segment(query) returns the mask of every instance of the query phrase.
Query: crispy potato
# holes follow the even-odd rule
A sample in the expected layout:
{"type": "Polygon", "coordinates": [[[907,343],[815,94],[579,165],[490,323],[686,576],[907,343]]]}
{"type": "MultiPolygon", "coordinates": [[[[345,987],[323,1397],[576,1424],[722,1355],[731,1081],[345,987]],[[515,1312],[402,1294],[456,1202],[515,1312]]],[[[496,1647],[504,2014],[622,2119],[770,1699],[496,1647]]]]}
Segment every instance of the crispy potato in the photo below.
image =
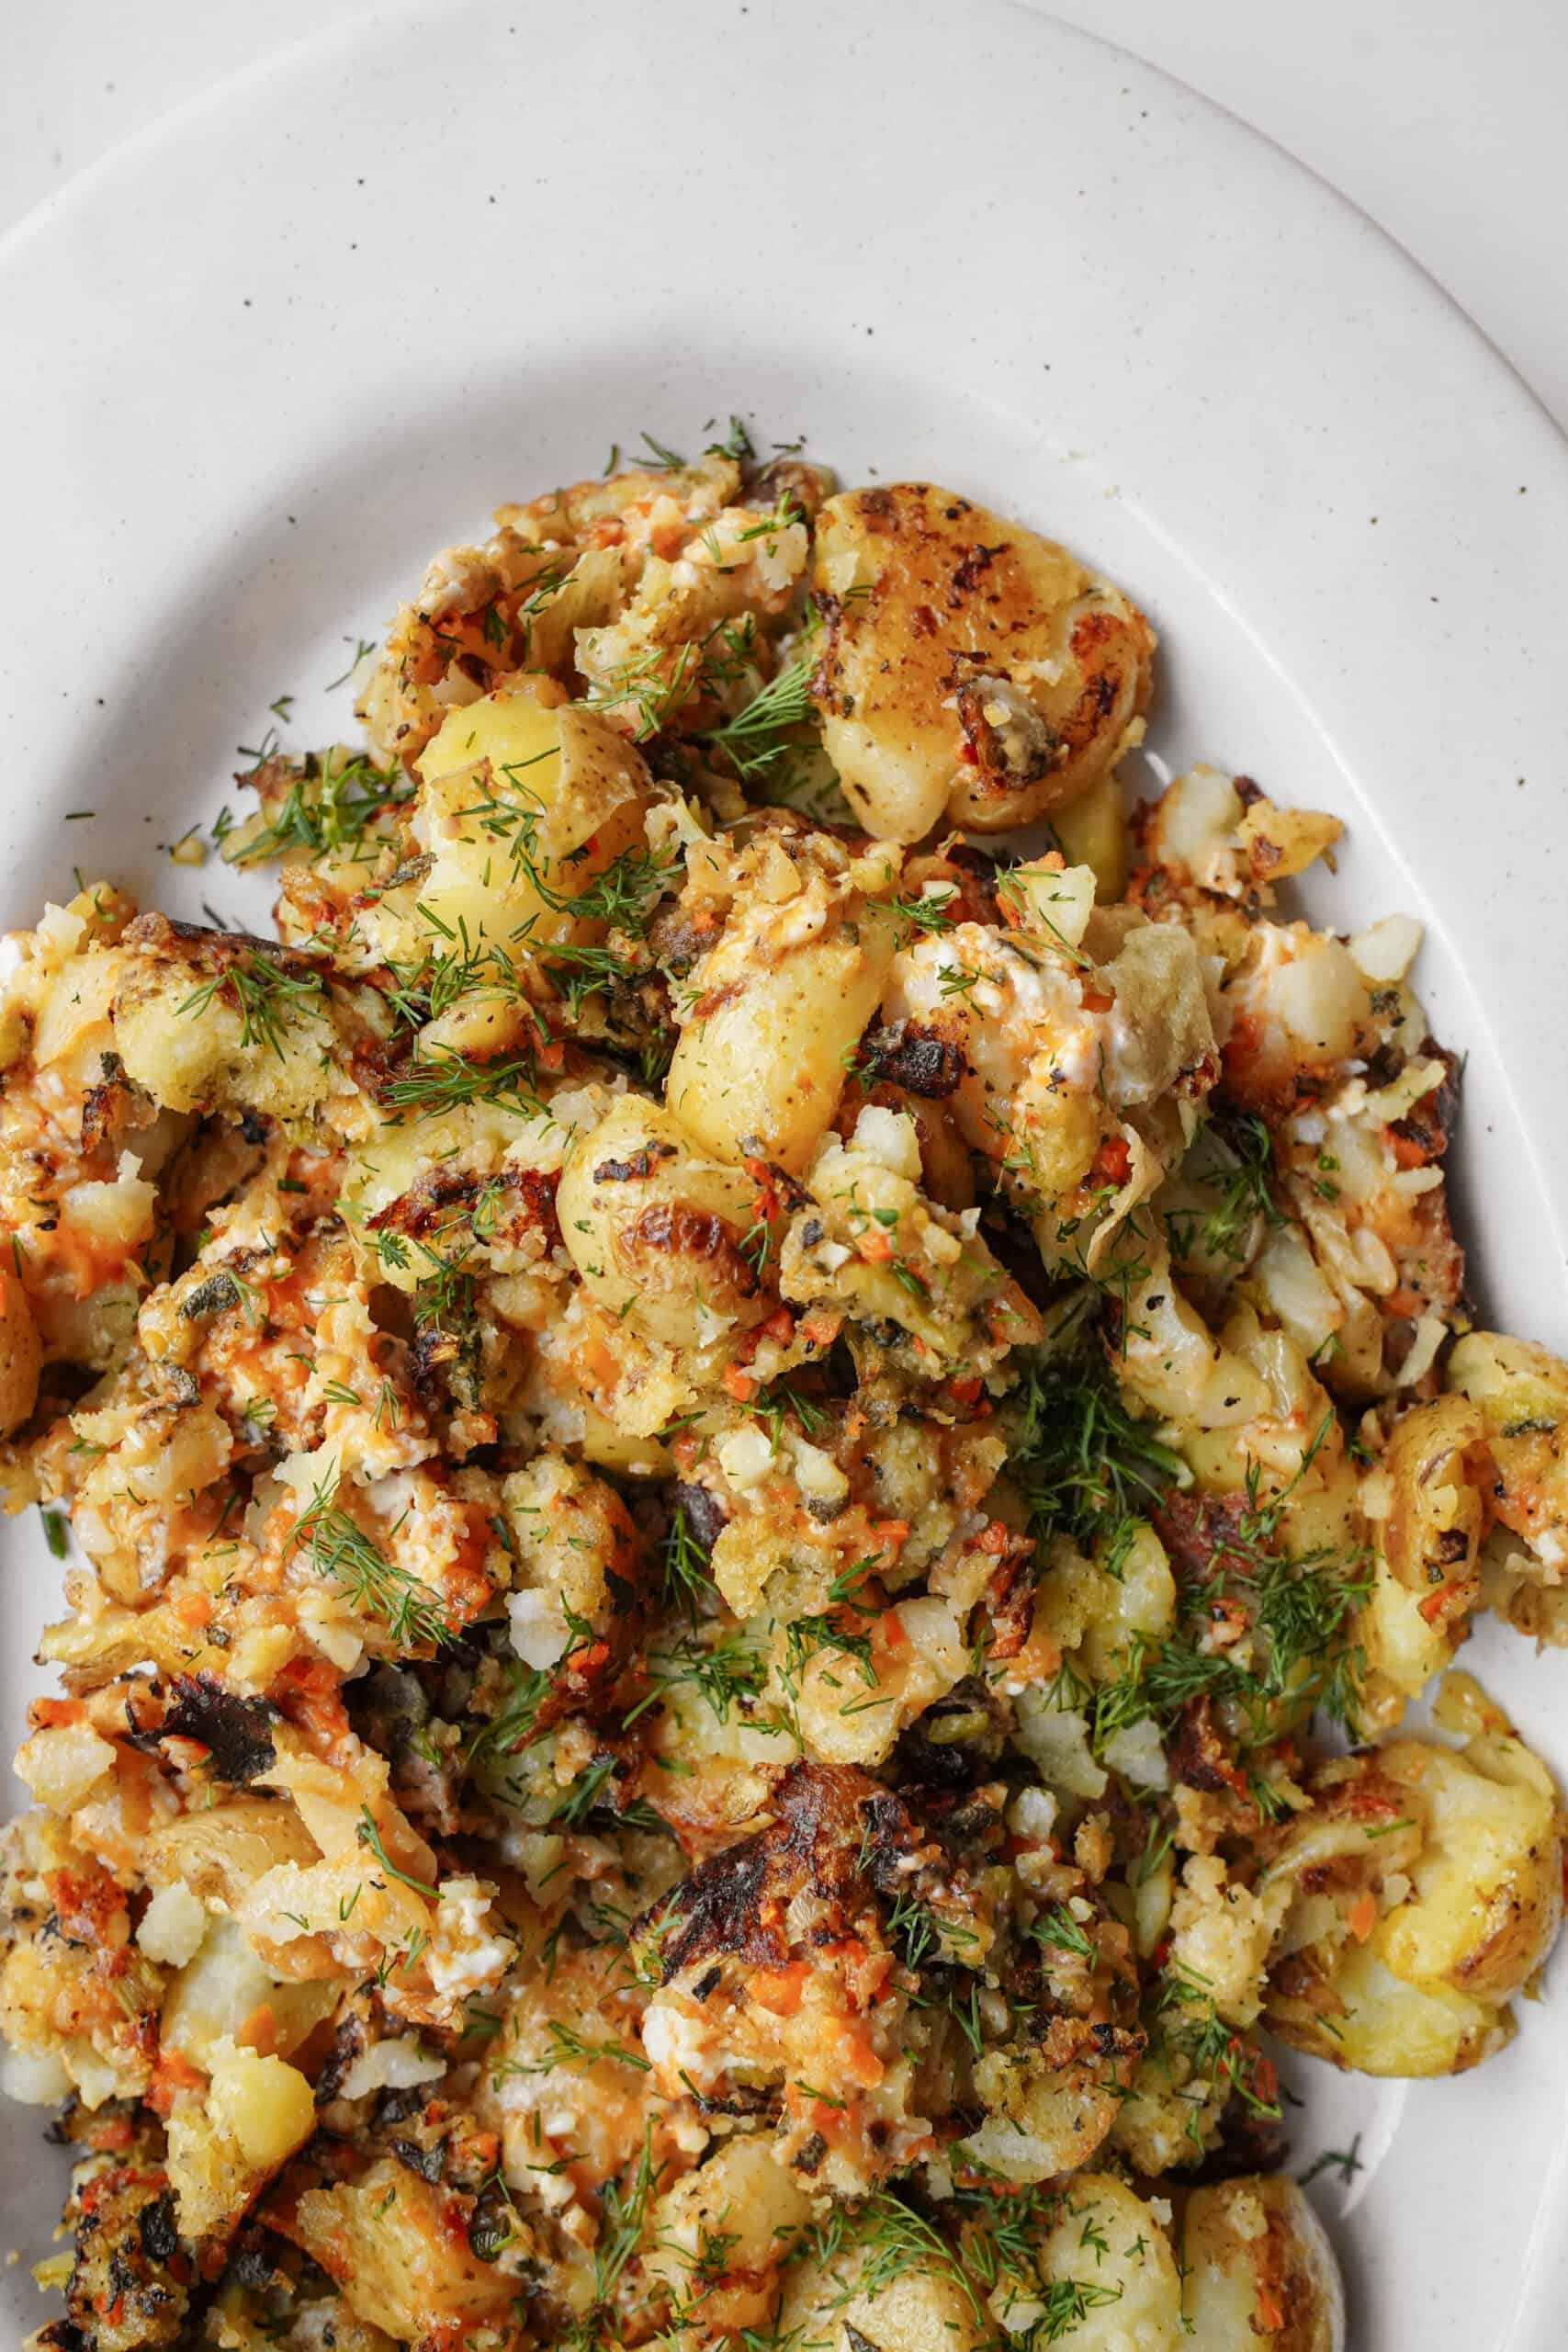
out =
{"type": "Polygon", "coordinates": [[[36,1402],[42,1355],[40,1340],[25,1292],[14,1273],[7,1268],[0,1271],[0,1436],[7,1435],[29,1417],[36,1402]]]}
{"type": "Polygon", "coordinates": [[[1118,901],[1126,887],[1131,863],[1129,831],[1123,794],[1114,773],[1107,770],[1070,802],[1056,807],[1050,820],[1069,865],[1087,865],[1094,873],[1097,898],[1102,905],[1118,901]]]}
{"type": "Polygon", "coordinates": [[[672,1111],[629,1095],[615,1102],[599,1125],[577,1138],[559,1186],[557,1206],[563,1238],[586,1288],[607,1310],[649,1338],[679,1346],[759,1322],[770,1308],[742,1242],[754,1221],[755,1184],[739,1168],[711,1159],[672,1111]]]}
{"type": "Polygon", "coordinates": [[[1286,2174],[1231,2179],[1195,2190],[1186,2203],[1182,2241],[1182,2309],[1191,2352],[1235,2352],[1262,2338],[1273,2352],[1346,2352],[1346,2319],[1343,2288],[1328,2237],[1298,2185],[1286,2174]]]}
{"type": "Polygon", "coordinates": [[[444,2192],[393,2158],[380,2158],[357,2181],[309,2190],[299,2199],[291,2223],[277,2222],[337,2283],[357,2315],[405,2343],[421,2338],[441,2323],[472,2328],[502,2324],[510,2314],[516,2281],[471,2254],[464,2238],[447,2228],[444,2192]]]}
{"type": "Polygon", "coordinates": [[[1001,831],[1049,813],[1087,791],[1115,761],[1148,696],[1155,636],[1144,616],[1111,584],[1093,577],[1066,551],[953,492],[922,482],[844,493],[827,502],[818,518],[813,584],[829,623],[820,688],[825,745],[855,812],[874,834],[902,842],[920,840],[944,817],[971,830],[1001,831]]]}
{"type": "Polygon", "coordinates": [[[1382,1533],[1382,1554],[1395,1579],[1420,1600],[1423,1622],[1448,1627],[1470,1613],[1480,1596],[1479,1552],[1483,1514],[1480,1480],[1486,1475],[1485,1426],[1481,1412],[1463,1396],[1450,1395],[1413,1408],[1396,1420],[1382,1462],[1393,1487],[1392,1505],[1382,1533]]]}
{"type": "Polygon", "coordinates": [[[852,2245],[825,2262],[807,2257],[788,2264],[773,2335],[777,2341],[821,2347],[821,2352],[859,2352],[869,2343],[880,2352],[980,2352],[992,2333],[982,2322],[976,2296],[955,2269],[915,2244],[902,2249],[897,2265],[878,2261],[866,2246],[852,2245]]]}
{"type": "MultiPolygon", "coordinates": [[[[666,1090],[669,1105],[716,1158],[761,1157],[798,1172],[830,1125],[846,1084],[847,1064],[878,1005],[895,950],[898,924],[883,899],[897,880],[899,860],[888,850],[852,860],[831,841],[766,833],[732,861],[705,850],[696,864],[696,884],[711,870],[724,907],[723,929],[693,968],[666,1090]]],[[[699,898],[693,915],[712,923],[705,902],[699,898]]]]}
{"type": "Polygon", "coordinates": [[[508,1605],[513,1647],[532,1667],[553,1665],[576,1645],[584,1624],[600,1639],[611,1635],[618,1614],[628,1610],[639,1582],[639,1547],[627,1509],[612,1487],[558,1453],[545,1453],[504,1481],[502,1504],[513,1539],[515,1570],[508,1605]]]}
{"type": "MultiPolygon", "coordinates": [[[[234,934],[175,923],[160,914],[139,917],[127,934],[113,1015],[115,1046],[127,1076],[160,1104],[177,1112],[246,1108],[289,1122],[301,1122],[354,1094],[351,1057],[386,1026],[381,999],[336,974],[320,959],[234,934]]],[[[152,1187],[145,1187],[144,1230],[151,1231],[152,1187]]]]}
{"type": "Polygon", "coordinates": [[[1507,2002],[1540,1967],[1562,1920],[1563,1817],[1551,1776],[1466,1675],[1449,1676],[1438,1719],[1468,1735],[1462,1749],[1411,1739],[1323,1769],[1314,1786],[1315,1804],[1283,1832],[1269,1878],[1291,1877],[1296,1890],[1280,1938],[1285,1955],[1271,1971],[1265,2016],[1282,2038],[1359,2072],[1417,2075],[1463,2071],[1503,2045],[1514,2030],[1507,2002]]]}
{"type": "MultiPolygon", "coordinates": [[[[1405,1709],[1451,1661],[1464,1627],[1423,1616],[1420,1595],[1395,1577],[1384,1557],[1373,1557],[1371,1588],[1357,1614],[1357,1637],[1364,1658],[1358,1708],[1358,1723],[1364,1733],[1382,1733],[1396,1726],[1405,1709]]],[[[1501,1597],[1492,1600],[1504,1614],[1501,1597]]]]}
{"type": "MultiPolygon", "coordinates": [[[[426,949],[433,928],[473,954],[489,945],[510,956],[556,941],[596,938],[571,906],[615,857],[641,846],[650,785],[640,753],[600,718],[581,705],[568,704],[549,680],[527,674],[449,716],[417,762],[422,783],[411,825],[414,841],[433,860],[429,871],[386,895],[383,913],[426,949]]],[[[442,1038],[449,1046],[475,1045],[473,1038],[442,1038]]]]}
{"type": "Polygon", "coordinates": [[[1186,2340],[1182,2323],[1181,2283],[1170,2243],[1156,2213],[1134,2190],[1111,2173],[1089,2172],[1075,2177],[1027,2271],[1019,2277],[1007,2264],[988,2301],[1003,2328],[1025,2317],[1044,2287],[1066,2301],[1068,2288],[1077,2290],[1070,2336],[1075,2352],[1120,2352],[1134,2345],[1140,2352],[1178,2352],[1186,2340]]]}
{"type": "Polygon", "coordinates": [[[274,2172],[304,2143],[315,2128],[315,2106],[310,2086],[302,2074],[275,2055],[262,2055],[222,2037],[207,2048],[203,2062],[210,2069],[210,2080],[202,2101],[183,2103],[169,2116],[168,2165],[182,2235],[197,2240],[227,2228],[252,2204],[274,2172]]]}
{"type": "Polygon", "coordinates": [[[761,2137],[723,2143],[702,2167],[687,2175],[660,2197],[649,2218],[653,2251],[646,2260],[647,2272],[664,2281],[673,2308],[695,2329],[728,2335],[761,2324],[771,2313],[775,2299],[774,2275],[812,2218],[811,2199],[761,2137]]]}
{"type": "Polygon", "coordinates": [[[1461,1338],[1449,1359],[1446,1375],[1450,1387],[1466,1397],[1481,1418],[1495,1476],[1491,1486],[1491,1506],[1497,1519],[1527,1545],[1542,1584],[1554,1587],[1568,1571],[1568,1365],[1538,1344],[1479,1330],[1461,1338]]]}

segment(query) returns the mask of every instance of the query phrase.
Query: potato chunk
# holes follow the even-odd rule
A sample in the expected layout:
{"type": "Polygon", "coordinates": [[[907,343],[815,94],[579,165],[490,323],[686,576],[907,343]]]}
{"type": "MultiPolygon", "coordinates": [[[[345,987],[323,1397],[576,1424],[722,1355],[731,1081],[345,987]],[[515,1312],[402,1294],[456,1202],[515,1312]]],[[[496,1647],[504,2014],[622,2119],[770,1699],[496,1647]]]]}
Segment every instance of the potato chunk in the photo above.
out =
{"type": "Polygon", "coordinates": [[[465,942],[470,953],[489,944],[514,958],[518,946],[587,936],[571,905],[615,856],[640,845],[649,783],[640,755],[593,713],[564,701],[550,681],[530,674],[450,715],[417,762],[422,783],[413,820],[413,837],[434,860],[426,875],[389,896],[389,907],[401,914],[405,899],[419,924],[465,942]]]}
{"type": "Polygon", "coordinates": [[[355,2314],[402,2341],[423,2339],[444,2323],[455,2332],[501,2324],[510,2312],[516,2282],[479,2258],[447,2228],[444,2193],[394,2159],[383,2157],[356,2182],[308,2190],[299,2200],[291,2234],[337,2283],[355,2314]]]}
{"type": "Polygon", "coordinates": [[[881,838],[919,840],[944,816],[969,829],[993,831],[1019,825],[1077,799],[1111,766],[1148,697],[1154,634],[1144,616],[1112,585],[1089,574],[1066,550],[934,484],[912,482],[841,494],[826,503],[818,520],[814,585],[829,625],[821,697],[826,747],[858,817],[881,838]]]}
{"type": "Polygon", "coordinates": [[[1183,2312],[1192,2352],[1230,2352],[1261,2338],[1276,2352],[1342,2352],[1347,2338],[1344,2294],[1332,2250],[1320,2222],[1294,2181],[1283,2174],[1264,2177],[1243,2177],[1199,2188],[1187,2204],[1183,2246],[1183,2312]]]}
{"type": "Polygon", "coordinates": [[[1272,1970],[1264,2014],[1280,2037],[1345,2067],[1376,2075],[1421,2076],[1463,2071],[1506,2044],[1515,2029],[1507,2003],[1544,1962],[1562,1919],[1563,1819],[1551,1777],[1467,1675],[1450,1674],[1435,1711],[1439,1725],[1468,1735],[1463,1749],[1411,1739],[1321,1769],[1312,1806],[1285,1831],[1267,1886],[1290,1877],[1296,1890],[1280,1931],[1283,1954],[1272,1970]]]}
{"type": "Polygon", "coordinates": [[[41,1345],[28,1303],[19,1281],[8,1271],[0,1271],[0,1436],[8,1434],[28,1418],[36,1401],[41,1361],[41,1345]]]}
{"type": "Polygon", "coordinates": [[[742,1243],[753,1222],[756,1187],[741,1170],[707,1158],[680,1120],[660,1104],[629,1095],[617,1100],[601,1124],[577,1140],[559,1186],[557,1206],[562,1236],[586,1287],[611,1312],[650,1339],[679,1346],[757,1321],[770,1310],[742,1243]]]}

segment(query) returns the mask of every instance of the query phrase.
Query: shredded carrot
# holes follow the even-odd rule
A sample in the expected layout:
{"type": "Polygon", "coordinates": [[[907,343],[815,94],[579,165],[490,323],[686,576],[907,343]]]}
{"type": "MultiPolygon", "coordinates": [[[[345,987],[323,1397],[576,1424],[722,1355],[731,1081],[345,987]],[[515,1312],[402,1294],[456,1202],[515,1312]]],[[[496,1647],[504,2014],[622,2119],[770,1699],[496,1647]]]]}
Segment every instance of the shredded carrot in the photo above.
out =
{"type": "Polygon", "coordinates": [[[1446,1582],[1436,1587],[1418,1602],[1418,1613],[1427,1624],[1433,1623],[1440,1613],[1450,1594],[1450,1587],[1446,1582]]]}
{"type": "Polygon", "coordinates": [[[85,1710],[84,1702],[77,1699],[39,1698],[32,1702],[28,1710],[28,1720],[34,1728],[39,1729],[73,1724],[85,1719],[85,1710]]]}
{"type": "Polygon", "coordinates": [[[1131,1170],[1131,1151],[1126,1140],[1119,1136],[1108,1136],[1100,1144],[1090,1169],[1091,1181],[1099,1184],[1109,1183],[1120,1187],[1126,1183],[1131,1170]]]}
{"type": "Polygon", "coordinates": [[[754,1377],[737,1365],[727,1366],[722,1377],[722,1385],[729,1397],[739,1403],[749,1402],[754,1394],[757,1386],[754,1377]]]}
{"type": "Polygon", "coordinates": [[[754,2004],[779,2017],[794,2016],[798,2010],[810,1971],[806,1962],[794,1962],[778,1970],[760,1969],[751,1975],[748,1989],[748,1998],[754,2004]]]}
{"type": "Polygon", "coordinates": [[[248,2014],[235,2036],[236,2044],[255,2050],[260,2055],[266,2056],[276,2053],[277,2040],[277,2020],[270,2002],[263,2001],[248,2014]]]}
{"type": "Polygon", "coordinates": [[[186,2091],[198,2092],[205,2089],[207,2078],[178,2051],[166,2045],[160,2048],[158,2059],[146,2097],[146,2103],[163,2117],[169,2113],[179,2093],[186,2091]]]}
{"type": "Polygon", "coordinates": [[[1358,1942],[1366,1943],[1377,1923],[1378,1914],[1376,1899],[1369,1889],[1361,1893],[1351,1905],[1347,1915],[1347,1925],[1358,1942]]]}
{"type": "Polygon", "coordinates": [[[119,2153],[130,2147],[134,2141],[134,2128],[130,2115],[112,2115],[94,2122],[86,2136],[86,2143],[95,2153],[105,2154],[119,2153]]]}

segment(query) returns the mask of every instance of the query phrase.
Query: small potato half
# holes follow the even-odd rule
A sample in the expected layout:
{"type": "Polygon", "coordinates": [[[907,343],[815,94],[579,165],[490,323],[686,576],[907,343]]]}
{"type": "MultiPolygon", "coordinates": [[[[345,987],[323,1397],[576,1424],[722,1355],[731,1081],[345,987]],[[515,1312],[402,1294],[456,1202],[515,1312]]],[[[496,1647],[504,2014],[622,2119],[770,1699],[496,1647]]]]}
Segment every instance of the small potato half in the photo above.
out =
{"type": "Polygon", "coordinates": [[[1066,549],[932,483],[908,482],[844,493],[827,502],[818,517],[813,586],[828,623],[820,698],[826,747],[856,814],[879,838],[916,842],[943,820],[983,832],[1016,827],[1075,800],[1110,769],[1148,698],[1155,636],[1145,616],[1113,585],[1089,573],[1066,549]]]}
{"type": "Polygon", "coordinates": [[[771,1310],[741,1244],[753,1221],[756,1188],[742,1170],[707,1159],[688,1130],[663,1106],[629,1095],[616,1101],[600,1125],[577,1141],[559,1186],[558,1208],[563,1238],[589,1293],[647,1338],[682,1346],[706,1325],[715,1338],[732,1325],[750,1326],[771,1310]]]}
{"type": "Polygon", "coordinates": [[[1296,2183],[1286,2174],[1241,2177],[1196,2189],[1185,2208],[1182,2306],[1190,2352],[1232,2352],[1261,2341],[1274,2352],[1343,2352],[1347,2342],[1344,2294],[1337,2263],[1323,2226],[1296,2183]]]}
{"type": "Polygon", "coordinates": [[[1505,2045],[1514,2030],[1509,1998],[1526,1986],[1549,1954],[1562,1921],[1563,1822],[1551,1776],[1467,1675],[1449,1674],[1434,1713],[1439,1726],[1466,1736],[1463,1748],[1412,1738],[1325,1766],[1315,1779],[1313,1805],[1284,1830],[1269,1878],[1292,1877],[1297,1891],[1281,1929],[1282,1954],[1272,1967],[1265,2015],[1280,2037],[1344,2067],[1374,2075],[1421,2076],[1463,2072],[1505,2045]]]}

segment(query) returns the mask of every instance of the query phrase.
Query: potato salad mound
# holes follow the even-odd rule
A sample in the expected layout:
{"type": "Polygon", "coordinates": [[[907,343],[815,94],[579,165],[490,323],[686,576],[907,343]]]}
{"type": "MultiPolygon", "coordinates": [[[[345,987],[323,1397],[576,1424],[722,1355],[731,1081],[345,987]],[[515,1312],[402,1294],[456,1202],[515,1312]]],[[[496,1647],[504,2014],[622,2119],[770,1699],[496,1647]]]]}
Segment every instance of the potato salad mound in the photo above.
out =
{"type": "Polygon", "coordinates": [[[38,2266],[65,2305],[34,2340],[59,2352],[1341,2352],[1341,2290],[1323,2230],[1287,2171],[1282,2093],[1264,2035],[1369,2075],[1455,2074],[1505,2046],[1562,1925],[1565,1817],[1550,1773],[1457,1659],[1481,1611],[1542,1642],[1568,1642],[1568,1368],[1537,1344],[1473,1327],[1443,1181],[1459,1074],[1410,986],[1420,929],[1396,913],[1349,938],[1308,923],[1288,894],[1341,827],[1207,767],[1136,803],[1117,771],[1143,739],[1156,636],[1122,592],[1033,531],[927,481],[844,491],[795,455],[760,464],[742,429],[719,447],[502,507],[490,539],[441,553],[356,678],[362,744],[259,758],[220,854],[276,876],[276,937],[190,926],[91,880],[0,949],[0,1496],[43,1514],[64,1582],[17,1769],[36,1804],[5,1833],[0,1989],[6,2087],[72,2147],[65,2247],[38,2266]]]}

